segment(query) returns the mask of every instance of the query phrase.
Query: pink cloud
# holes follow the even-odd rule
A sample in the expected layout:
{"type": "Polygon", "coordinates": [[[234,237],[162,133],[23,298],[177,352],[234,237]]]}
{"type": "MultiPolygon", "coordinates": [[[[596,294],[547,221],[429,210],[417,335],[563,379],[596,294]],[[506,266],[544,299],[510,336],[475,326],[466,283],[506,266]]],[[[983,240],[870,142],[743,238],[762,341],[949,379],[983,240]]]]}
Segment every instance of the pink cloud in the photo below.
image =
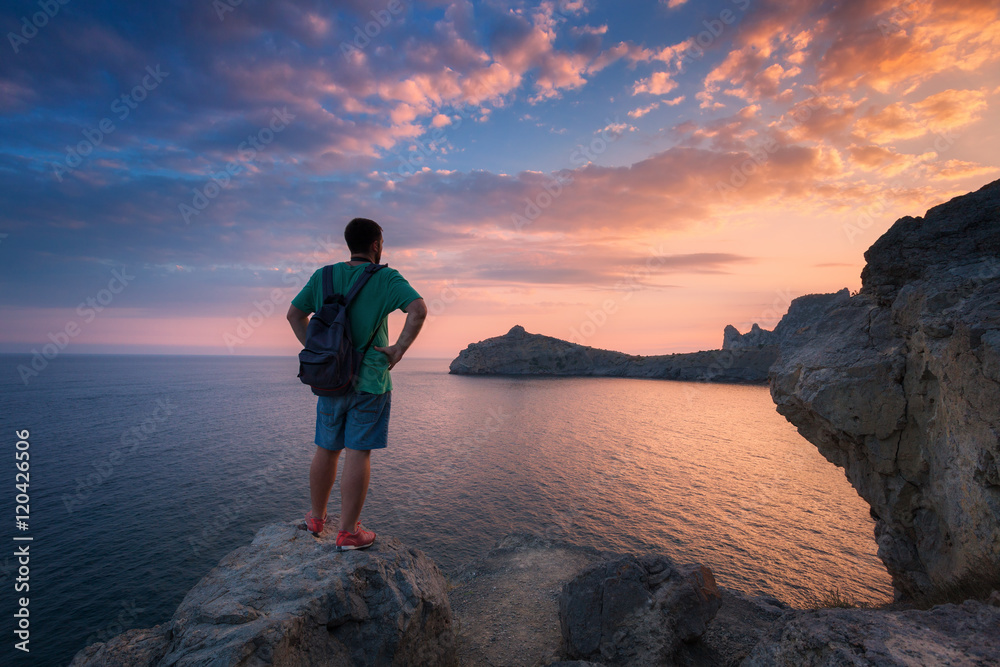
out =
{"type": "Polygon", "coordinates": [[[655,95],[665,95],[677,88],[678,84],[668,72],[654,72],[651,76],[636,82],[633,87],[633,94],[636,95],[645,93],[655,95]]]}

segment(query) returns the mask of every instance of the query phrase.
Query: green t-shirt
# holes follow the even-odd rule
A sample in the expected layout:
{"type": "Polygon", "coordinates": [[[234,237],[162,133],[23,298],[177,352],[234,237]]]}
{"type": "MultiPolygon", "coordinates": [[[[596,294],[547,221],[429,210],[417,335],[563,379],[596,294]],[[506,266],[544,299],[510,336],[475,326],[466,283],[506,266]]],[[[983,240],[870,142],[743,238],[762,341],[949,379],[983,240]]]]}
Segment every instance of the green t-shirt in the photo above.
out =
{"type": "MultiPolygon", "coordinates": [[[[403,309],[414,300],[421,298],[396,269],[386,267],[376,272],[356,297],[348,311],[353,342],[358,350],[363,349],[377,325],[378,330],[362,362],[357,390],[374,394],[384,394],[392,389],[387,357],[381,352],[374,350],[374,346],[384,347],[389,345],[387,315],[398,309],[403,309]]],[[[312,275],[307,283],[291,303],[295,307],[308,314],[318,311],[323,303],[322,268],[312,275]]],[[[344,262],[333,264],[333,288],[335,293],[346,294],[368,264],[363,263],[353,267],[344,262]]]]}

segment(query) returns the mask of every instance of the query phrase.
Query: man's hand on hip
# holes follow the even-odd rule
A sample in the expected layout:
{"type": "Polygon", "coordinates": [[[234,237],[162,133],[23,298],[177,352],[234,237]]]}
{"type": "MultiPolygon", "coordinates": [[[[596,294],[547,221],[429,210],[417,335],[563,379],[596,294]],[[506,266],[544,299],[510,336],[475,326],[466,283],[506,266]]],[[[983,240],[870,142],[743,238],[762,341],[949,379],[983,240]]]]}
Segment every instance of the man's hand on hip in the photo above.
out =
{"type": "Polygon", "coordinates": [[[389,371],[403,358],[404,350],[397,344],[385,347],[373,346],[374,349],[385,354],[389,362],[389,371]]]}
{"type": "Polygon", "coordinates": [[[407,318],[396,344],[386,347],[372,346],[387,356],[390,370],[401,360],[407,349],[411,346],[422,327],[428,311],[423,298],[417,298],[410,302],[404,310],[407,314],[407,318]]]}

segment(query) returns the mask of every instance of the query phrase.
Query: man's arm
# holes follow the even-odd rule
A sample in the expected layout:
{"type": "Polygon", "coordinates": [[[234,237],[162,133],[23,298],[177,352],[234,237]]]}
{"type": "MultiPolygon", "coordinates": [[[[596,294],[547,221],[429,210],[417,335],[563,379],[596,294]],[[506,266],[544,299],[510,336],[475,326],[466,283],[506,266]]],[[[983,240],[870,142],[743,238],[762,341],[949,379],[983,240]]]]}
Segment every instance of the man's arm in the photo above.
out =
{"type": "Polygon", "coordinates": [[[294,333],[304,348],[306,344],[306,334],[309,318],[308,314],[294,306],[291,305],[286,316],[294,333]]]}
{"type": "Polygon", "coordinates": [[[427,314],[427,306],[422,298],[412,300],[403,310],[407,315],[404,326],[395,344],[387,347],[372,346],[377,350],[383,353],[388,357],[390,370],[400,361],[406,351],[413,343],[421,329],[427,314]]]}

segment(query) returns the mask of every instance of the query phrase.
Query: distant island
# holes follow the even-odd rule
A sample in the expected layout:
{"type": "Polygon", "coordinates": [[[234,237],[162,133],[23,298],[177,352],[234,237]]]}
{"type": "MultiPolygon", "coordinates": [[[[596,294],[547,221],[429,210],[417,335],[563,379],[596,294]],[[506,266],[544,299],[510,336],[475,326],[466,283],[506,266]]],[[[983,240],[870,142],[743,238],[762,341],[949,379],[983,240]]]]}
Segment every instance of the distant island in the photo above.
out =
{"type": "Polygon", "coordinates": [[[777,359],[781,347],[793,338],[797,341],[816,334],[814,325],[828,309],[850,299],[847,288],[835,293],[802,296],[792,301],[787,313],[773,330],[762,329],[756,324],[744,335],[731,325],[725,327],[722,349],[652,356],[632,355],[621,352],[599,349],[543,335],[529,333],[519,325],[512,327],[506,334],[468,345],[450,365],[450,373],[461,375],[527,375],[625,377],[749,384],[767,384],[769,370],[777,359]]]}

